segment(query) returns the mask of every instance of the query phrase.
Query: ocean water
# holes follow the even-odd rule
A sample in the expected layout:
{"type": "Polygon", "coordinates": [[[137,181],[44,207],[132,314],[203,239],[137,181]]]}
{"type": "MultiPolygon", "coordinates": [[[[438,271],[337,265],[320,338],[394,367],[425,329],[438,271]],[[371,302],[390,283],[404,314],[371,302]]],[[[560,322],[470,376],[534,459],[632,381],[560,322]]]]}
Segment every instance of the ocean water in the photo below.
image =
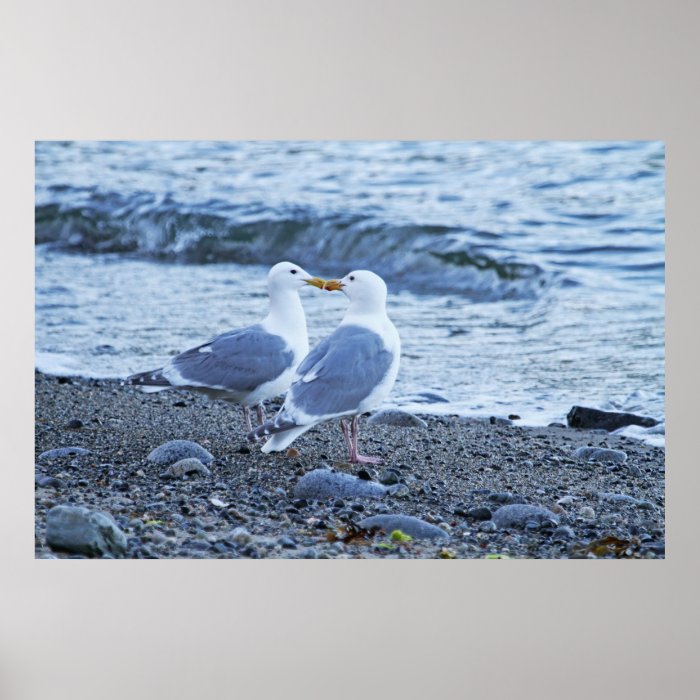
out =
{"type": "MultiPolygon", "coordinates": [[[[116,378],[159,365],[171,355],[227,329],[255,322],[266,312],[265,273],[273,263],[287,259],[322,277],[342,276],[352,269],[369,268],[383,276],[390,289],[389,311],[403,339],[402,366],[390,403],[416,411],[468,415],[520,415],[522,424],[540,425],[562,420],[573,404],[638,412],[664,420],[664,148],[661,142],[36,142],[36,365],[42,372],[116,378]]],[[[348,300],[308,288],[302,293],[312,344],[331,331],[341,318],[348,300]]],[[[662,445],[663,428],[627,432],[662,445]]]]}

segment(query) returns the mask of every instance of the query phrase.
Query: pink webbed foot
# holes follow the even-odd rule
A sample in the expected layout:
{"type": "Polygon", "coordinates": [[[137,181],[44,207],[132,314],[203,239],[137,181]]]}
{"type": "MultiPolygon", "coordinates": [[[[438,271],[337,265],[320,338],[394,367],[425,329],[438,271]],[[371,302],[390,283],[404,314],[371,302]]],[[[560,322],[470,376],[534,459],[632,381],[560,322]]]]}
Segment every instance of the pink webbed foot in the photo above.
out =
{"type": "Polygon", "coordinates": [[[351,463],[370,464],[382,464],[382,459],[378,457],[368,456],[357,454],[353,458],[352,454],[350,458],[351,463]]]}

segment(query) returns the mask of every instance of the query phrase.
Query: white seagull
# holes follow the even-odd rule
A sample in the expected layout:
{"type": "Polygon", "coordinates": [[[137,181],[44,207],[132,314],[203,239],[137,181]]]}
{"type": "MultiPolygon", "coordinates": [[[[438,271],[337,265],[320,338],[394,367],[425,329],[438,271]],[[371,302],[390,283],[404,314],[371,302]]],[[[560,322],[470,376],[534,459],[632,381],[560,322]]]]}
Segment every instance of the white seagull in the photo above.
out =
{"type": "Polygon", "coordinates": [[[289,262],[280,262],[273,266],[268,273],[267,282],[270,303],[268,315],[258,324],[226,332],[201,345],[185,351],[172,358],[161,368],[132,375],[124,383],[142,387],[147,391],[157,391],[169,388],[185,389],[202,393],[213,399],[218,399],[242,405],[248,431],[252,430],[250,407],[255,405],[260,424],[264,421],[263,401],[283,393],[289,388],[299,364],[308,352],[308,338],[305,314],[298,293],[306,284],[322,288],[325,283],[322,279],[311,276],[299,266],[289,262]]]}
{"type": "Polygon", "coordinates": [[[387,287],[383,280],[372,271],[361,270],[350,273],[340,280],[330,280],[321,287],[330,291],[340,289],[350,300],[350,305],[341,323],[331,335],[319,343],[301,363],[283,406],[275,417],[248,434],[249,440],[258,440],[271,435],[261,449],[266,453],[283,450],[297,437],[319,423],[340,417],[340,423],[352,463],[380,463],[380,459],[359,454],[357,444],[359,415],[378,407],[389,394],[396,380],[400,358],[400,340],[398,332],[386,313],[387,287]]]}

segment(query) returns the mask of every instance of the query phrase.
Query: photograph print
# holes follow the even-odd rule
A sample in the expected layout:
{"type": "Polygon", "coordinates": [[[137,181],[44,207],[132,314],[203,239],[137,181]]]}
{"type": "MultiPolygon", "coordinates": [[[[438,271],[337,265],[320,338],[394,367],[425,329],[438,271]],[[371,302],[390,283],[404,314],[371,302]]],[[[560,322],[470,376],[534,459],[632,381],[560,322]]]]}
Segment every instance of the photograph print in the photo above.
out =
{"type": "Polygon", "coordinates": [[[35,558],[282,559],[663,559],[665,555],[665,150],[659,141],[229,141],[36,141],[35,157],[35,558]]]}

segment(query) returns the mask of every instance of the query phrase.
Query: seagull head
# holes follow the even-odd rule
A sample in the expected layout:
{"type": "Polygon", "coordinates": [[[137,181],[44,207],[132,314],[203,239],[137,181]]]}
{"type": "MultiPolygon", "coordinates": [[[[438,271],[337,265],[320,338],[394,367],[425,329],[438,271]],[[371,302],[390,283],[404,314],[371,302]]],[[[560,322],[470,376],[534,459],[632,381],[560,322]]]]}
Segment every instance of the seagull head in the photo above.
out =
{"type": "Polygon", "coordinates": [[[340,280],[327,280],[322,288],[331,291],[340,290],[350,299],[351,305],[359,309],[373,310],[377,308],[384,308],[387,297],[387,288],[383,279],[376,274],[368,270],[357,270],[349,273],[340,280]]]}
{"type": "Polygon", "coordinates": [[[296,291],[302,288],[306,285],[310,285],[322,288],[326,281],[310,275],[301,267],[293,263],[287,261],[278,263],[271,268],[268,274],[268,287],[270,290],[275,289],[296,291]]]}

